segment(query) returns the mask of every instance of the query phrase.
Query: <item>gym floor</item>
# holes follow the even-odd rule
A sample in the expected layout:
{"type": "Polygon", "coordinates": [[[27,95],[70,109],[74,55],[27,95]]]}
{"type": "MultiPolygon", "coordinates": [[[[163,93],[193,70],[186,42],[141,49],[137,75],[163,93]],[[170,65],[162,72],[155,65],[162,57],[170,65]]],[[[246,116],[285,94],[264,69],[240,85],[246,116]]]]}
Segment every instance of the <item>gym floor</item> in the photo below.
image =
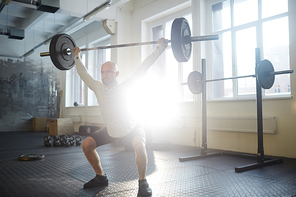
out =
{"type": "MultiPolygon", "coordinates": [[[[81,146],[61,147],[44,147],[42,138],[48,134],[44,132],[1,132],[0,137],[0,196],[51,196],[84,196],[137,196],[138,184],[138,176],[134,159],[134,152],[126,151],[124,144],[116,143],[97,148],[101,158],[103,167],[109,179],[109,186],[91,189],[83,189],[83,185],[95,176],[94,172],[84,156],[81,146]],[[24,154],[44,154],[45,158],[41,160],[29,161],[19,161],[18,157],[24,154]]],[[[149,162],[147,172],[147,179],[153,191],[153,196],[228,196],[296,196],[296,159],[285,158],[283,163],[273,165],[240,173],[235,172],[234,167],[255,163],[254,160],[225,156],[220,156],[191,161],[179,162],[179,157],[194,155],[201,153],[199,148],[188,147],[171,145],[169,149],[159,149],[148,147],[147,149],[149,162]]],[[[86,136],[82,136],[84,140],[86,136]]]]}

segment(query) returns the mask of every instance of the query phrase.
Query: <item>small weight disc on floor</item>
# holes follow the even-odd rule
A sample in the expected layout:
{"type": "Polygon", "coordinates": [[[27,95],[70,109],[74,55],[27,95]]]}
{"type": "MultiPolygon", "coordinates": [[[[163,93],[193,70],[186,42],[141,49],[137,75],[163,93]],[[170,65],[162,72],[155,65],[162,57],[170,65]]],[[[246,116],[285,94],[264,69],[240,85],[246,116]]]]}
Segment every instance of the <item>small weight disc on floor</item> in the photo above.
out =
{"type": "Polygon", "coordinates": [[[173,21],[171,31],[171,43],[172,49],[175,59],[179,62],[186,62],[190,59],[192,47],[191,40],[191,33],[190,28],[188,22],[185,18],[181,17],[182,18],[177,18],[173,21]]]}
{"type": "Polygon", "coordinates": [[[24,154],[26,155],[22,155],[19,157],[18,158],[19,161],[31,161],[44,159],[45,156],[42,154],[24,154]]]}
{"type": "Polygon", "coordinates": [[[50,57],[53,63],[58,69],[63,70],[68,70],[72,68],[75,64],[74,59],[74,52],[70,52],[66,50],[71,50],[76,46],[75,42],[72,38],[72,37],[66,34],[56,34],[52,39],[50,43],[50,57]]]}
{"type": "Polygon", "coordinates": [[[200,94],[202,91],[202,74],[198,71],[192,71],[189,75],[187,80],[188,86],[190,90],[193,94],[200,94]]]}
{"type": "Polygon", "coordinates": [[[262,88],[266,89],[270,89],[273,85],[275,80],[275,75],[270,73],[274,72],[274,68],[271,62],[270,61],[265,59],[265,60],[260,61],[259,65],[257,67],[257,73],[259,84],[260,84],[262,88]]]}

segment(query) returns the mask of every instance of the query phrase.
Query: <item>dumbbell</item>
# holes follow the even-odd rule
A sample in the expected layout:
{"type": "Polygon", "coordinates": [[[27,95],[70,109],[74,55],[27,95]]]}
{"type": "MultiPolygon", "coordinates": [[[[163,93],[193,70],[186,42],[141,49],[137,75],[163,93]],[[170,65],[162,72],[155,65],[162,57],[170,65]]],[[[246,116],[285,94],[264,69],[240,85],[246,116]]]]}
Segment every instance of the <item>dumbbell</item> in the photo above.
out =
{"type": "Polygon", "coordinates": [[[68,141],[70,142],[70,146],[74,145],[74,138],[71,134],[69,137],[68,135],[68,141]]]}
{"type": "Polygon", "coordinates": [[[57,136],[54,136],[53,146],[57,147],[61,146],[61,140],[60,136],[56,135],[57,136]]]}
{"type": "Polygon", "coordinates": [[[65,146],[68,138],[69,137],[65,134],[64,134],[60,136],[61,146],[65,146]]]}
{"type": "Polygon", "coordinates": [[[71,145],[70,141],[68,139],[66,142],[66,147],[70,147],[71,145]]]}
{"type": "Polygon", "coordinates": [[[77,146],[81,144],[82,138],[81,136],[76,136],[75,138],[75,142],[77,146]]]}
{"type": "Polygon", "coordinates": [[[45,136],[44,139],[44,144],[46,147],[50,147],[52,142],[51,141],[51,136],[45,136]]]}

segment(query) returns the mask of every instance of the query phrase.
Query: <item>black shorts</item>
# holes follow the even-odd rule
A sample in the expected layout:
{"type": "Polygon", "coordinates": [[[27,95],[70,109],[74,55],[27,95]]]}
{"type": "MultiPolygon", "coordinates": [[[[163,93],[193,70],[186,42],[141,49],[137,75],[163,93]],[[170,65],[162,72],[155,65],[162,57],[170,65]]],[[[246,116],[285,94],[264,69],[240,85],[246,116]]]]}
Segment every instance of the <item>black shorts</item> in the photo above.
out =
{"type": "Polygon", "coordinates": [[[115,138],[110,136],[107,131],[107,128],[105,127],[93,133],[91,136],[96,142],[96,145],[97,147],[114,142],[119,141],[119,140],[125,143],[131,143],[133,138],[137,136],[143,137],[145,140],[145,132],[142,125],[141,124],[137,124],[133,131],[128,134],[125,136],[119,138],[115,138]]]}

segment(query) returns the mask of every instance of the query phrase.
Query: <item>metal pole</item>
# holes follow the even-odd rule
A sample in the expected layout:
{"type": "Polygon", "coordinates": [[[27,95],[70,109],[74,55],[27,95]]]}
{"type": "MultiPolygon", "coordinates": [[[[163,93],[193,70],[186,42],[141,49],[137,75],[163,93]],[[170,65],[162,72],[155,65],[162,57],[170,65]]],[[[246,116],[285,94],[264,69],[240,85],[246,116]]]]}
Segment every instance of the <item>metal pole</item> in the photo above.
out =
{"type": "MultiPolygon", "coordinates": [[[[207,111],[206,90],[206,83],[203,83],[202,86],[202,140],[201,155],[207,155],[207,111]]],[[[205,81],[206,79],[206,59],[202,59],[202,80],[205,81]]]]}
{"type": "Polygon", "coordinates": [[[219,35],[207,35],[205,36],[192,36],[191,38],[191,42],[201,41],[214,40],[218,40],[219,39],[219,35]]]}
{"type": "MultiPolygon", "coordinates": [[[[262,105],[262,88],[259,82],[258,78],[257,77],[256,84],[256,89],[257,107],[257,129],[258,143],[257,158],[257,162],[260,163],[264,163],[264,157],[263,138],[263,124],[262,105]]],[[[261,49],[257,48],[255,50],[256,66],[255,64],[256,71],[255,70],[257,76],[258,73],[257,72],[258,72],[257,69],[260,62],[260,50],[261,49]]]]}
{"type": "MultiPolygon", "coordinates": [[[[133,43],[123,44],[113,45],[97,47],[91,48],[87,48],[81,49],[79,50],[83,51],[93,50],[100,49],[116,48],[125,47],[135,46],[144,45],[156,44],[159,42],[157,41],[149,41],[147,42],[143,42],[133,43]]],[[[219,36],[217,35],[209,35],[205,36],[200,36],[190,37],[190,42],[204,41],[211,40],[218,40],[219,38],[219,36]]],[[[172,42],[171,40],[167,40],[164,42],[168,43],[172,42]]]]}
{"type": "Polygon", "coordinates": [[[238,76],[232,77],[224,78],[214,79],[204,81],[206,82],[211,82],[216,81],[227,80],[234,79],[243,78],[252,77],[256,77],[256,75],[247,75],[245,76],[238,76]]]}
{"type": "MultiPolygon", "coordinates": [[[[99,47],[87,48],[80,49],[80,51],[87,51],[91,50],[104,49],[114,48],[127,47],[134,46],[145,45],[156,44],[159,42],[157,41],[148,41],[150,42],[145,42],[133,43],[123,44],[115,45],[103,46],[99,47]]],[[[168,39],[166,42],[170,42],[168,39]]],[[[72,49],[71,51],[73,51],[72,49]]]]}
{"type": "Polygon", "coordinates": [[[271,72],[270,75],[275,75],[286,74],[293,73],[293,70],[291,69],[290,70],[286,70],[271,72]]]}

